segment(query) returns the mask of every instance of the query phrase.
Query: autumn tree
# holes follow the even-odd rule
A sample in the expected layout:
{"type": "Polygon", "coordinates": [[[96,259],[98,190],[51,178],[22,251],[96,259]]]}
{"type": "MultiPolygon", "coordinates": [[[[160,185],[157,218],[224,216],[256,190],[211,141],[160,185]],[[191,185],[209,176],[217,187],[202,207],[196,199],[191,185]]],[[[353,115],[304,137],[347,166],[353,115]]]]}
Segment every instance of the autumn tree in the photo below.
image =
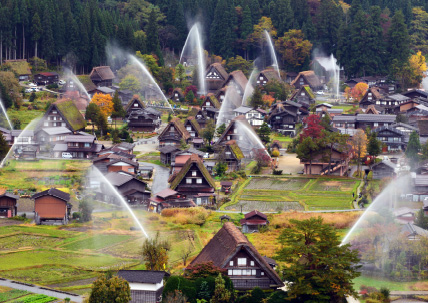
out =
{"type": "Polygon", "coordinates": [[[368,84],[367,84],[363,82],[358,82],[351,91],[351,95],[354,100],[358,100],[359,101],[362,99],[369,87],[368,84]]]}
{"type": "Polygon", "coordinates": [[[361,171],[361,159],[366,155],[367,145],[367,137],[364,131],[360,129],[358,129],[352,138],[351,144],[352,144],[355,156],[357,160],[357,170],[359,174],[361,171]]]}
{"type": "Polygon", "coordinates": [[[357,250],[351,250],[350,244],[341,245],[341,238],[336,232],[333,227],[323,222],[322,218],[318,217],[300,221],[294,219],[290,220],[290,227],[284,229],[278,239],[281,246],[277,253],[278,260],[282,261],[288,266],[283,266],[280,270],[283,280],[288,281],[287,299],[293,302],[341,302],[345,296],[350,296],[357,297],[357,293],[353,288],[352,280],[359,276],[359,259],[357,250]]]}
{"type": "Polygon", "coordinates": [[[303,31],[299,30],[292,29],[285,33],[284,32],[284,36],[279,38],[275,43],[276,48],[281,55],[284,66],[290,70],[298,70],[304,63],[311,54],[312,47],[312,43],[309,41],[304,39],[303,31]]]}
{"type": "Polygon", "coordinates": [[[147,238],[143,244],[142,251],[142,255],[144,263],[145,261],[145,266],[147,270],[164,270],[168,263],[168,251],[170,250],[170,246],[169,242],[165,240],[161,240],[158,232],[155,237],[151,238],[147,238]]]}
{"type": "Polygon", "coordinates": [[[303,120],[304,126],[301,136],[300,135],[301,140],[306,139],[304,138],[310,137],[314,139],[314,140],[317,139],[321,138],[323,134],[322,131],[324,128],[321,123],[321,120],[319,116],[315,114],[312,114],[307,117],[303,120]]]}
{"type": "Polygon", "coordinates": [[[126,76],[125,76],[119,84],[120,90],[128,90],[134,93],[136,93],[140,91],[141,89],[141,84],[137,77],[135,75],[130,74],[126,76]]]}
{"type": "Polygon", "coordinates": [[[92,103],[96,104],[99,108],[101,113],[107,117],[110,116],[113,111],[113,105],[112,96],[107,94],[95,93],[93,97],[92,98],[92,103]]]}
{"type": "Polygon", "coordinates": [[[246,60],[242,57],[238,55],[236,57],[232,57],[228,59],[226,64],[225,67],[226,71],[229,73],[236,70],[241,70],[247,77],[251,74],[250,73],[252,66],[252,61],[248,61],[246,60]]]}
{"type": "Polygon", "coordinates": [[[91,292],[88,303],[101,303],[110,302],[123,303],[127,303],[131,301],[131,292],[129,284],[127,281],[117,276],[112,276],[111,273],[108,273],[95,280],[92,286],[91,292]]]}
{"type": "Polygon", "coordinates": [[[182,64],[178,64],[175,69],[175,74],[176,80],[177,78],[179,82],[179,86],[182,88],[184,88],[184,84],[186,77],[185,69],[183,65],[182,64]]]}
{"type": "Polygon", "coordinates": [[[419,51],[410,57],[408,63],[404,65],[398,77],[401,78],[401,82],[404,88],[413,88],[411,87],[419,88],[427,70],[427,68],[425,56],[422,55],[421,51],[419,51]]]}

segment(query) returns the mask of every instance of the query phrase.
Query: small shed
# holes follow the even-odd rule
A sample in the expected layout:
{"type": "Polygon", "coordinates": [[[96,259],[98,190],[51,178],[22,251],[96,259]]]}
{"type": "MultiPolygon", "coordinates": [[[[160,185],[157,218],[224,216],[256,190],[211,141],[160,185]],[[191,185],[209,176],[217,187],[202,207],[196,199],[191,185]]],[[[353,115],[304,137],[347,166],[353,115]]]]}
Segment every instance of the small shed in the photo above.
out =
{"type": "Polygon", "coordinates": [[[221,188],[221,192],[228,193],[232,192],[231,191],[231,187],[232,189],[233,182],[229,181],[222,181],[220,182],[221,188]]]}
{"type": "Polygon", "coordinates": [[[150,179],[153,174],[154,169],[153,166],[140,166],[139,171],[140,171],[140,175],[144,178],[150,179]]]}
{"type": "Polygon", "coordinates": [[[119,270],[117,274],[121,278],[122,278],[128,282],[131,290],[131,299],[130,303],[138,303],[142,302],[147,303],[153,303],[160,302],[162,297],[162,293],[164,286],[164,279],[170,275],[164,271],[136,270],[119,270]]]}
{"type": "Polygon", "coordinates": [[[0,196],[0,217],[6,217],[8,218],[13,217],[17,215],[17,201],[19,197],[20,196],[9,193],[6,192],[1,195],[0,196]]]}
{"type": "Polygon", "coordinates": [[[72,205],[69,204],[70,196],[69,194],[54,188],[49,189],[35,194],[31,198],[35,200],[35,218],[36,224],[51,223],[56,223],[67,224],[72,205]]]}
{"type": "Polygon", "coordinates": [[[245,233],[250,233],[259,231],[260,226],[266,226],[270,223],[269,222],[266,215],[256,210],[252,211],[252,212],[245,214],[245,218],[240,221],[242,227],[242,231],[245,233]]]}
{"type": "Polygon", "coordinates": [[[395,177],[396,173],[397,165],[388,160],[384,160],[381,162],[377,163],[372,166],[373,175],[373,179],[382,179],[388,177],[395,177]]]}

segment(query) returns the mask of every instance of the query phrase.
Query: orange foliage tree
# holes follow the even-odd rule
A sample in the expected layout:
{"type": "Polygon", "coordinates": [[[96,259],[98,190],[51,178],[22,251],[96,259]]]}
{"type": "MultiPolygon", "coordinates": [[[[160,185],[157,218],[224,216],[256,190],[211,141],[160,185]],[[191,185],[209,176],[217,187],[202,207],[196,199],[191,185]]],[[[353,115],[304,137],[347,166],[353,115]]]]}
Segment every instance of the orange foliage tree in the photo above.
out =
{"type": "Polygon", "coordinates": [[[263,95],[262,99],[264,104],[268,106],[271,106],[275,100],[276,99],[272,96],[268,94],[264,94],[266,95],[263,95]]]}
{"type": "Polygon", "coordinates": [[[110,116],[112,114],[113,110],[113,105],[112,96],[111,96],[107,94],[95,93],[95,94],[92,99],[92,102],[96,104],[100,109],[101,113],[106,117],[110,116]]]}
{"type": "Polygon", "coordinates": [[[304,33],[300,30],[291,30],[283,34],[285,36],[279,38],[275,43],[275,45],[281,55],[283,59],[283,63],[291,67],[295,68],[301,66],[304,62],[306,58],[310,55],[312,47],[312,43],[309,41],[304,39],[304,33]]]}
{"type": "Polygon", "coordinates": [[[351,95],[354,100],[361,100],[364,95],[369,87],[368,84],[367,84],[363,82],[360,82],[355,85],[355,86],[351,91],[351,95]]]}

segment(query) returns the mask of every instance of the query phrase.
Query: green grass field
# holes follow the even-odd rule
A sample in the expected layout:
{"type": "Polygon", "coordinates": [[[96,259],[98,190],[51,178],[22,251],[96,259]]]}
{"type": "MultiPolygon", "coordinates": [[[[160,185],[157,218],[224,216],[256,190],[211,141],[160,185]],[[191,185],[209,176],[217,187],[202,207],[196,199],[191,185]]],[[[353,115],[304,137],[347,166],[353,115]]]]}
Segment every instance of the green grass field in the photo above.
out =
{"type": "Polygon", "coordinates": [[[235,194],[234,200],[223,207],[225,210],[240,209],[242,204],[244,210],[250,210],[251,207],[256,208],[262,211],[299,210],[312,210],[349,209],[352,207],[351,202],[353,199],[352,193],[355,192],[360,182],[354,179],[334,178],[331,177],[327,178],[310,178],[252,178],[246,185],[239,187],[239,192],[235,194]]]}

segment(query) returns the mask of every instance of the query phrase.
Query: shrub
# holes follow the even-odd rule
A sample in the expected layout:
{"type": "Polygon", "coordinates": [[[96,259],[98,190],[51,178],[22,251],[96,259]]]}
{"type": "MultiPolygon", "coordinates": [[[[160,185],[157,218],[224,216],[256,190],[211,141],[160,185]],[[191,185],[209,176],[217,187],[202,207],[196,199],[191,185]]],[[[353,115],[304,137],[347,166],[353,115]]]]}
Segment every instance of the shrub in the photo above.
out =
{"type": "Polygon", "coordinates": [[[278,170],[274,169],[272,174],[275,175],[282,175],[283,170],[278,170]]]}
{"type": "Polygon", "coordinates": [[[72,214],[72,218],[75,219],[80,219],[81,217],[81,213],[79,212],[75,212],[72,214]]]}
{"type": "Polygon", "coordinates": [[[272,157],[279,157],[280,155],[280,154],[279,150],[275,148],[272,152],[272,154],[271,152],[272,157]]]}
{"type": "Polygon", "coordinates": [[[164,209],[161,214],[164,217],[169,217],[173,219],[173,223],[184,225],[187,224],[194,224],[202,226],[204,224],[210,213],[211,212],[201,207],[193,207],[191,208],[174,208],[164,209]]]}

